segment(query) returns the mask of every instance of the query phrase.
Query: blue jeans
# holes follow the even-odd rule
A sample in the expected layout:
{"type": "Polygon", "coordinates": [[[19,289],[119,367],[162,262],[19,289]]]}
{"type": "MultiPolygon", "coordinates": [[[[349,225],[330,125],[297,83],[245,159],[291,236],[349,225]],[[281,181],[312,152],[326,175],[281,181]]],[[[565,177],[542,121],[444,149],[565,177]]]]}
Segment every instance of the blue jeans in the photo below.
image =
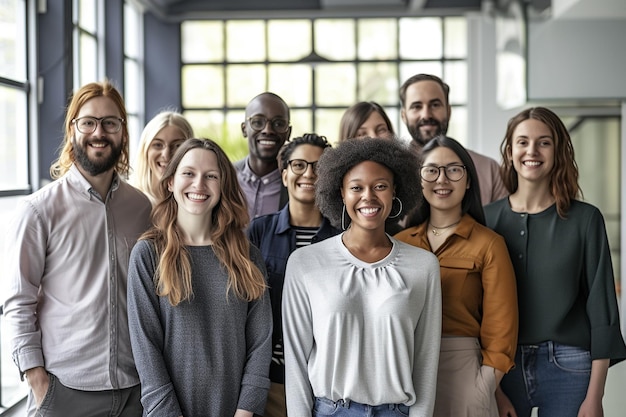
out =
{"type": "Polygon", "coordinates": [[[519,417],[527,417],[531,415],[532,408],[538,407],[538,417],[576,417],[580,407],[586,395],[591,373],[591,357],[590,352],[578,347],[563,345],[553,342],[545,342],[538,345],[518,345],[515,360],[515,368],[505,375],[501,383],[502,389],[511,401],[519,417]]]}
{"type": "Polygon", "coordinates": [[[351,401],[338,400],[336,402],[326,398],[316,397],[312,417],[322,417],[326,416],[343,417],[405,417],[409,415],[409,407],[402,404],[385,404],[376,406],[372,406],[351,401]]]}

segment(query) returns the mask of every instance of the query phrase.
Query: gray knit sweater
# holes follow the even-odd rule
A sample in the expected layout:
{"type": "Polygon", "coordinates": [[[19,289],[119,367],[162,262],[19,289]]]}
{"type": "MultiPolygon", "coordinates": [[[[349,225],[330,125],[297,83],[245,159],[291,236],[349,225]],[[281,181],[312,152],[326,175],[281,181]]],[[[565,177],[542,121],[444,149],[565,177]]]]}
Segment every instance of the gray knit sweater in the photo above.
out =
{"type": "MultiPolygon", "coordinates": [[[[191,301],[184,301],[174,308],[165,297],[156,296],[153,280],[157,259],[152,243],[139,240],[131,253],[128,277],[128,312],[133,352],[142,387],[141,396],[145,416],[164,417],[218,417],[233,416],[237,408],[263,414],[270,382],[268,377],[271,355],[272,319],[269,296],[250,303],[241,300],[226,291],[227,276],[210,246],[187,247],[192,261],[192,281],[194,296],[191,301]]],[[[265,266],[258,249],[251,247],[251,256],[255,264],[265,273],[265,266]]]]}

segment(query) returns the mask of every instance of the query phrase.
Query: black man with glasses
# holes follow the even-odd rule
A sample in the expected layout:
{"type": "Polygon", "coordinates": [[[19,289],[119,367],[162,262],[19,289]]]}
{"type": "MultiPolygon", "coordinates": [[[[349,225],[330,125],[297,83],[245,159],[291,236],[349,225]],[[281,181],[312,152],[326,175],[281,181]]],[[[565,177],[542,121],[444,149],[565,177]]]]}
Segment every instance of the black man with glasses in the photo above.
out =
{"type": "Polygon", "coordinates": [[[82,86],[73,96],[66,113],[63,148],[50,171],[54,181],[21,201],[8,228],[8,264],[4,266],[8,290],[4,294],[4,315],[11,337],[12,357],[29,385],[28,416],[38,415],[72,417],[92,416],[141,417],[143,412],[140,400],[140,384],[131,349],[127,312],[126,286],[130,252],[138,238],[150,225],[151,203],[145,195],[124,181],[128,174],[129,135],[126,126],[126,112],[122,96],[107,80],[82,86]]]}
{"type": "Polygon", "coordinates": [[[279,154],[280,167],[282,182],[288,191],[289,201],[280,211],[254,219],[248,230],[249,241],[260,249],[266,264],[273,315],[273,333],[272,340],[273,352],[270,373],[271,386],[264,417],[286,417],[285,390],[284,386],[285,376],[282,329],[282,293],[286,266],[289,255],[298,248],[315,243],[340,233],[320,212],[315,203],[315,188],[317,161],[325,149],[331,146],[325,137],[310,133],[286,142],[279,154]]]}
{"type": "Polygon", "coordinates": [[[245,114],[245,119],[241,124],[243,136],[248,140],[249,153],[247,157],[234,163],[240,185],[246,197],[248,205],[248,211],[251,220],[262,215],[273,213],[286,204],[287,194],[283,187],[277,159],[279,150],[291,134],[290,117],[290,109],[282,98],[272,92],[264,92],[253,98],[246,107],[245,114]]]}

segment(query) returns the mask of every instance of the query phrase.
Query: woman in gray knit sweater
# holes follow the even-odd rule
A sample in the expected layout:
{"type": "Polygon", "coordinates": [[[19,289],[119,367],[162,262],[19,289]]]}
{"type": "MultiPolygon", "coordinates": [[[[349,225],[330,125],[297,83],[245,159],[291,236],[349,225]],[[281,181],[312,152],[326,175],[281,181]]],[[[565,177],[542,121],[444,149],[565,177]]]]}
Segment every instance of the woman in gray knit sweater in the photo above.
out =
{"type": "Polygon", "coordinates": [[[272,316],[266,286],[264,261],[258,250],[249,244],[244,232],[248,218],[244,196],[239,187],[234,169],[220,147],[211,140],[189,139],[177,151],[165,172],[160,184],[160,201],[153,210],[154,227],[143,235],[131,253],[128,282],[128,312],[133,354],[141,382],[141,398],[145,416],[190,417],[252,417],[253,413],[263,413],[270,382],[268,377],[271,355],[272,316]]]}

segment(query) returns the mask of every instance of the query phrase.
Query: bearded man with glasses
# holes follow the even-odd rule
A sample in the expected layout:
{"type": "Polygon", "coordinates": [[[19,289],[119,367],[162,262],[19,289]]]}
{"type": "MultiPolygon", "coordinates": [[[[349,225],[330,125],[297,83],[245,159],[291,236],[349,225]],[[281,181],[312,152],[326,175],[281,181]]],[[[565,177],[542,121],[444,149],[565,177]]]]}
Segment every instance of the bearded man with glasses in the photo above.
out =
{"type": "Polygon", "coordinates": [[[28,416],[76,417],[91,416],[141,417],[143,411],[140,401],[140,384],[131,349],[127,312],[127,275],[130,252],[138,237],[149,228],[151,204],[145,195],[125,182],[129,169],[129,136],[126,126],[126,110],[120,93],[107,80],[85,85],[74,94],[67,110],[65,121],[65,136],[59,158],[50,169],[53,182],[21,201],[8,228],[8,264],[5,269],[8,283],[4,301],[4,314],[11,336],[12,356],[22,376],[26,376],[30,389],[28,397],[28,416]]]}
{"type": "Polygon", "coordinates": [[[264,92],[253,98],[246,107],[244,120],[241,125],[243,135],[248,141],[249,155],[244,159],[234,163],[240,185],[246,197],[248,205],[248,211],[251,220],[262,215],[273,213],[283,207],[288,198],[286,190],[282,184],[281,175],[278,165],[277,156],[282,146],[289,138],[291,134],[290,117],[290,109],[282,98],[272,92],[264,92]]]}

